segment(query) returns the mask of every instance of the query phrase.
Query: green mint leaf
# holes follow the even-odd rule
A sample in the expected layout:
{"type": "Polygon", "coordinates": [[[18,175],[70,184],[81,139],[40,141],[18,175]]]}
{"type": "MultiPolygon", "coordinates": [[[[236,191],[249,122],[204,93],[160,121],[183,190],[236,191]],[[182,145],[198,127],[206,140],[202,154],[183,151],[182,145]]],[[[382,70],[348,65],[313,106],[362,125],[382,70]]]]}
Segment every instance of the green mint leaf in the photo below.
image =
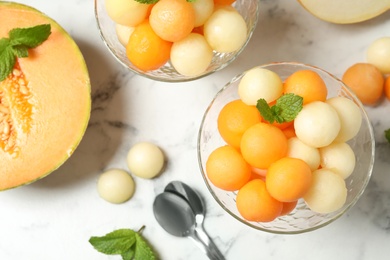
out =
{"type": "Polygon", "coordinates": [[[386,129],[388,130],[385,130],[385,136],[388,142],[390,143],[390,129],[386,129]]]}
{"type": "Polygon", "coordinates": [[[303,105],[303,98],[300,96],[296,95],[292,93],[288,93],[283,95],[277,100],[276,105],[276,106],[280,108],[280,114],[279,114],[284,120],[284,122],[288,122],[293,121],[298,114],[302,109],[303,105]]]}
{"type": "Polygon", "coordinates": [[[128,250],[128,251],[121,254],[123,260],[133,260],[135,255],[135,253],[133,249],[132,248],[128,250]]]}
{"type": "Polygon", "coordinates": [[[158,2],[160,0],[135,0],[135,1],[140,3],[143,4],[154,4],[158,2]]]}
{"type": "Polygon", "coordinates": [[[134,258],[137,260],[155,260],[156,258],[156,257],[150,246],[148,244],[141,236],[141,235],[137,233],[135,234],[136,240],[135,253],[134,258]]]}
{"type": "Polygon", "coordinates": [[[275,122],[280,123],[289,122],[295,119],[295,118],[301,110],[303,106],[303,98],[299,96],[292,93],[288,93],[283,95],[277,99],[276,104],[271,107],[268,104],[265,99],[259,99],[256,106],[260,113],[263,118],[271,124],[275,122]]]}
{"type": "Polygon", "coordinates": [[[14,56],[16,56],[20,58],[28,57],[28,48],[26,46],[22,45],[17,45],[19,46],[12,46],[12,51],[13,49],[14,56]]]}
{"type": "Polygon", "coordinates": [[[268,104],[265,99],[259,99],[256,106],[260,113],[263,118],[267,121],[271,123],[272,123],[275,121],[275,117],[273,112],[268,104]]]}
{"type": "Polygon", "coordinates": [[[5,46],[4,44],[6,41],[2,39],[0,41],[0,81],[1,81],[5,80],[12,71],[16,61],[14,54],[11,47],[9,45],[5,46]]]}
{"type": "Polygon", "coordinates": [[[18,45],[24,46],[28,48],[34,48],[38,46],[42,43],[48,38],[51,33],[51,25],[49,24],[41,24],[43,25],[38,25],[33,27],[25,28],[18,28],[12,29],[9,33],[10,44],[13,46],[20,46],[18,45]]]}
{"type": "Polygon", "coordinates": [[[97,251],[105,254],[112,255],[118,254],[120,255],[124,254],[130,250],[130,249],[136,241],[135,232],[129,229],[120,229],[109,233],[102,237],[91,237],[89,241],[97,251]]]}

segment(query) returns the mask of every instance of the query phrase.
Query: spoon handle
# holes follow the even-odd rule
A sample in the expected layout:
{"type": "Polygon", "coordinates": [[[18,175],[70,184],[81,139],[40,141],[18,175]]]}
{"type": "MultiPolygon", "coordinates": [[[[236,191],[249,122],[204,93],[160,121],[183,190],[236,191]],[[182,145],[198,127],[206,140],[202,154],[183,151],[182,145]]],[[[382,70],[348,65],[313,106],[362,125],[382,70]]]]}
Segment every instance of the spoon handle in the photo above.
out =
{"type": "Polygon", "coordinates": [[[191,234],[190,238],[192,238],[196,243],[201,250],[208,256],[210,260],[225,260],[225,258],[210,238],[204,229],[203,226],[197,226],[194,230],[193,234],[191,234]]]}

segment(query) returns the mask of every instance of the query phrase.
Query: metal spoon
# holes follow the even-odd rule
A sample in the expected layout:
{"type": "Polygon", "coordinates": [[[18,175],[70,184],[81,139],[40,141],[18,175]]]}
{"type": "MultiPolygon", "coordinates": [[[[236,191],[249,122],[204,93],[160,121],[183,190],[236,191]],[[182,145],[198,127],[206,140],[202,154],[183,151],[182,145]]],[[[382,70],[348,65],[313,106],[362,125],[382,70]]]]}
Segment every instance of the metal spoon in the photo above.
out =
{"type": "Polygon", "coordinates": [[[212,260],[224,260],[224,258],[215,245],[210,246],[211,241],[206,233],[202,230],[196,227],[195,214],[187,201],[183,197],[171,192],[163,192],[157,196],[154,202],[153,207],[155,218],[164,229],[170,234],[181,237],[187,237],[193,240],[202,251],[212,260]]]}

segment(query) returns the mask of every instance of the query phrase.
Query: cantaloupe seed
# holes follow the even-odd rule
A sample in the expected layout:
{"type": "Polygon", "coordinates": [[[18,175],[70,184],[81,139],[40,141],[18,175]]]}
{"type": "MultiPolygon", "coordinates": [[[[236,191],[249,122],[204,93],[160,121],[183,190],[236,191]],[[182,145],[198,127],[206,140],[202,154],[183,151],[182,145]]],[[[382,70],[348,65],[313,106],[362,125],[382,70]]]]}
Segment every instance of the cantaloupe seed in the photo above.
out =
{"type": "Polygon", "coordinates": [[[18,142],[18,135],[22,133],[28,133],[31,128],[33,112],[32,102],[29,102],[31,95],[30,91],[28,87],[28,82],[18,63],[16,63],[12,72],[4,81],[0,82],[0,148],[5,152],[15,157],[16,157],[20,149],[18,142]],[[21,133],[17,132],[21,130],[21,133]]]}

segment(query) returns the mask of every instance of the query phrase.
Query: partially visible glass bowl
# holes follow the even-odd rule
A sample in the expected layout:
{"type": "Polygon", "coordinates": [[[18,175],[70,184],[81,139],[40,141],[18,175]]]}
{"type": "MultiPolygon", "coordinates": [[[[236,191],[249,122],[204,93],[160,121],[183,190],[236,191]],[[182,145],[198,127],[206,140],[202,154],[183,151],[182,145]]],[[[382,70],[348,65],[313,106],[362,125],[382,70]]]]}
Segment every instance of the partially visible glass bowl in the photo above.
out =
{"type": "Polygon", "coordinates": [[[131,71],[142,76],[158,81],[171,82],[183,82],[198,79],[223,69],[236,59],[239,54],[243,51],[252,36],[258,20],[259,6],[259,1],[237,0],[232,4],[243,17],[247,25],[247,39],[243,46],[238,51],[227,53],[219,53],[214,51],[212,62],[205,72],[199,75],[192,77],[186,76],[179,74],[169,62],[160,68],[159,69],[145,72],[134,66],[128,59],[126,55],[126,49],[118,40],[115,28],[115,24],[108,15],[105,6],[105,0],[94,0],[94,4],[95,16],[100,34],[103,41],[112,55],[116,58],[118,62],[131,71]]]}
{"type": "Polygon", "coordinates": [[[258,66],[276,72],[284,81],[289,75],[298,70],[307,69],[317,72],[324,80],[328,88],[328,98],[336,96],[341,96],[346,97],[352,100],[359,106],[362,117],[362,124],[357,136],[348,142],[355,153],[356,157],[356,164],[354,172],[346,180],[346,184],[348,193],[346,202],[342,208],[330,214],[322,214],[316,213],[310,210],[302,199],[298,203],[296,209],[288,215],[278,218],[271,222],[251,222],[246,220],[241,216],[236,207],[236,198],[237,192],[228,192],[214,186],[207,177],[205,167],[207,159],[212,151],[217,148],[226,144],[220,136],[217,127],[217,120],[220,110],[229,102],[239,98],[237,91],[239,83],[245,72],[236,76],[219,91],[205,112],[200,128],[199,132],[197,148],[199,164],[202,176],[210,192],[214,198],[224,210],[236,219],[244,224],[256,229],[273,233],[284,234],[292,234],[301,233],[314,230],[327,225],[341,216],[354,205],[363,193],[371,177],[374,161],[375,143],[372,126],[362,104],[347,86],[337,78],[329,73],[319,68],[312,66],[299,63],[289,62],[283,62],[281,63],[273,63],[261,66],[258,66]]]}

